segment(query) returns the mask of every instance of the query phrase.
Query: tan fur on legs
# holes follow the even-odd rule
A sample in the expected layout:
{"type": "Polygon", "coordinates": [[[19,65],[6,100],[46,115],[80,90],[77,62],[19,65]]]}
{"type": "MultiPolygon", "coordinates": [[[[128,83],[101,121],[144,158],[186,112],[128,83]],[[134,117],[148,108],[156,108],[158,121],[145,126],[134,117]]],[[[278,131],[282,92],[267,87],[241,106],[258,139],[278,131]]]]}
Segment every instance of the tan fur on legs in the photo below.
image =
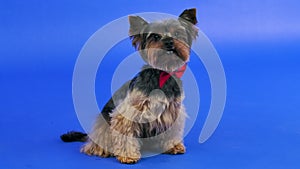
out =
{"type": "Polygon", "coordinates": [[[80,152],[84,153],[88,155],[94,155],[102,157],[107,157],[111,156],[111,153],[110,153],[91,141],[92,142],[90,142],[83,146],[80,150],[80,152]]]}
{"type": "MultiPolygon", "coordinates": [[[[168,154],[175,154],[173,155],[178,154],[184,154],[186,150],[185,151],[185,147],[183,143],[178,143],[177,145],[176,143],[175,146],[172,146],[174,147],[170,149],[163,153],[168,154]]],[[[171,144],[173,145],[175,144],[173,144],[171,144]]]]}
{"type": "Polygon", "coordinates": [[[183,137],[184,127],[186,115],[183,105],[181,105],[179,109],[175,109],[177,112],[178,110],[178,116],[176,120],[174,122],[172,126],[168,132],[166,132],[164,136],[165,136],[163,140],[161,141],[164,152],[164,153],[169,154],[181,154],[185,153],[185,147],[183,143],[183,137]]]}
{"type": "Polygon", "coordinates": [[[121,115],[117,115],[116,117],[112,119],[112,123],[111,127],[113,142],[114,150],[114,154],[121,163],[136,163],[141,157],[140,148],[140,144],[141,144],[137,137],[136,133],[135,135],[135,130],[137,130],[138,125],[129,120],[128,120],[121,115]]]}
{"type": "Polygon", "coordinates": [[[103,116],[99,116],[94,127],[93,131],[89,136],[90,138],[88,142],[82,147],[80,151],[88,155],[94,155],[102,157],[107,157],[112,156],[113,148],[111,138],[111,134],[110,130],[109,125],[102,117],[103,116]]]}
{"type": "Polygon", "coordinates": [[[111,115],[112,116],[110,130],[112,133],[112,138],[114,150],[113,153],[121,163],[129,163],[127,164],[136,163],[141,157],[140,149],[141,145],[141,141],[139,139],[141,133],[141,129],[139,125],[136,121],[140,119],[141,111],[146,110],[147,105],[146,97],[139,92],[133,92],[127,96],[123,102],[117,107],[111,115]]]}

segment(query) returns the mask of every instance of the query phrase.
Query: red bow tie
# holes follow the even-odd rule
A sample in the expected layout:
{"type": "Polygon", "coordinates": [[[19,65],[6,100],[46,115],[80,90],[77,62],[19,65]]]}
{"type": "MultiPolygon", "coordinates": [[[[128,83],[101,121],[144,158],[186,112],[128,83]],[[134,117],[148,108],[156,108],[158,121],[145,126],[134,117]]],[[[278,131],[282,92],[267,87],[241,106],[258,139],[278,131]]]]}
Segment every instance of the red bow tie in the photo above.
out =
{"type": "Polygon", "coordinates": [[[159,81],[159,87],[162,88],[168,79],[172,76],[176,76],[177,78],[181,78],[183,75],[186,69],[186,64],[183,65],[183,66],[176,70],[172,72],[167,73],[167,72],[162,71],[160,74],[159,81]]]}

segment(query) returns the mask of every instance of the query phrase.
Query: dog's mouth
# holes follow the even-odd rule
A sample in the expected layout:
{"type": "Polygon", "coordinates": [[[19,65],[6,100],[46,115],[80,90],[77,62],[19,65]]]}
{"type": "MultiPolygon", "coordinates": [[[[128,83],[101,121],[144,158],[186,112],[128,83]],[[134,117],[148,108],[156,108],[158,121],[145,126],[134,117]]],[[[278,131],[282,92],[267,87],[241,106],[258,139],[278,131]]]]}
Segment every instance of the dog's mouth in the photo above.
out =
{"type": "Polygon", "coordinates": [[[174,48],[166,50],[165,49],[165,53],[164,54],[169,58],[170,58],[174,57],[176,60],[179,59],[184,62],[186,61],[185,57],[183,57],[180,52],[181,51],[178,51],[174,46],[174,48]]]}
{"type": "Polygon", "coordinates": [[[174,54],[178,56],[178,53],[176,49],[174,48],[166,50],[166,54],[170,55],[173,54],[174,54]]]}
{"type": "Polygon", "coordinates": [[[175,48],[171,48],[173,49],[167,49],[166,52],[167,55],[173,55],[173,54],[179,57],[180,57],[179,54],[175,48]]]}
{"type": "Polygon", "coordinates": [[[153,65],[153,66],[158,68],[162,70],[170,72],[175,70],[182,66],[185,62],[185,60],[183,60],[179,52],[180,51],[177,51],[175,47],[174,48],[161,50],[159,55],[157,55],[156,59],[153,65]]]}
{"type": "Polygon", "coordinates": [[[154,48],[150,48],[146,50],[147,52],[147,60],[146,60],[149,64],[155,68],[165,71],[170,72],[174,71],[181,67],[182,65],[186,63],[186,60],[183,54],[181,49],[174,46],[175,47],[167,48],[169,49],[154,48]]]}

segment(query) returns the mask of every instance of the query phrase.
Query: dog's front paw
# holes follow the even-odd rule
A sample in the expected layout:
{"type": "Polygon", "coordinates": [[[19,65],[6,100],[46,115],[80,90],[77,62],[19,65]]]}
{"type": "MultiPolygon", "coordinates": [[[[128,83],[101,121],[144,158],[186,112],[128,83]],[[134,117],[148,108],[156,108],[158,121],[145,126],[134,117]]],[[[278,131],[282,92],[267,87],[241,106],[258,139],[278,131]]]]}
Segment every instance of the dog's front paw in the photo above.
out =
{"type": "Polygon", "coordinates": [[[140,158],[141,157],[127,157],[117,156],[117,160],[122,163],[127,164],[133,164],[137,163],[140,158]]]}
{"type": "Polygon", "coordinates": [[[87,143],[87,144],[83,146],[80,150],[80,152],[84,153],[88,155],[93,155],[103,157],[107,157],[111,156],[111,153],[107,152],[109,151],[106,151],[98,145],[94,143],[87,143]]]}
{"type": "Polygon", "coordinates": [[[184,143],[180,143],[178,144],[177,144],[172,148],[165,152],[165,154],[175,154],[173,155],[178,154],[184,154],[186,152],[185,147],[183,144],[184,143]]]}

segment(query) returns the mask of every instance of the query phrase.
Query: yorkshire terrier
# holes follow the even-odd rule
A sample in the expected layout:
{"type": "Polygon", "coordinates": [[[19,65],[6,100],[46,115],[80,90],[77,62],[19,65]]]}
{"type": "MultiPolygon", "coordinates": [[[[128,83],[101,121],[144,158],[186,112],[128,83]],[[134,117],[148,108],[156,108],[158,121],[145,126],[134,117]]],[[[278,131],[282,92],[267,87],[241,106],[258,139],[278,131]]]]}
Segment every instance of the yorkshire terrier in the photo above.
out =
{"type": "Polygon", "coordinates": [[[183,103],[184,94],[182,88],[182,83],[181,78],[186,68],[187,63],[189,60],[192,41],[195,40],[198,34],[196,14],[196,9],[185,9],[177,19],[171,19],[150,23],[138,16],[129,16],[129,25],[130,23],[129,35],[132,41],[132,45],[136,48],[146,64],[134,78],[126,83],[118,90],[114,94],[104,107],[95,124],[92,131],[89,135],[78,132],[70,132],[61,136],[61,139],[66,142],[79,141],[88,141],[81,149],[82,153],[104,157],[114,156],[122,163],[136,163],[141,157],[141,150],[142,146],[149,145],[157,147],[160,151],[169,154],[182,154],[186,151],[183,142],[183,134],[186,115],[183,103]]]}

